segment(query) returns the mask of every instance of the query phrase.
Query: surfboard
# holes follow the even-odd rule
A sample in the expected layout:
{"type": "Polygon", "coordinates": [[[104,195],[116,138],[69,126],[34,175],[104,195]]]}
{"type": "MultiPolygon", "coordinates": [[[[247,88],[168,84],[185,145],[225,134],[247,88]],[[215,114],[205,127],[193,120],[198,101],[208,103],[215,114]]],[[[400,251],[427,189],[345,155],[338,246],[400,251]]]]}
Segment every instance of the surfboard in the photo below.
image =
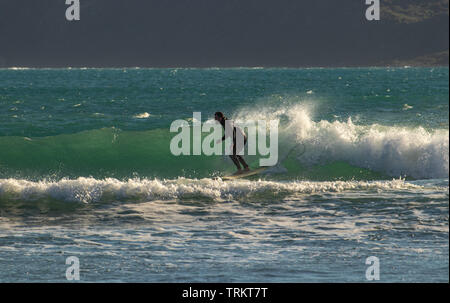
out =
{"type": "Polygon", "coordinates": [[[266,167],[261,167],[256,169],[255,169],[239,174],[226,176],[222,177],[222,180],[232,180],[239,179],[251,176],[256,175],[266,170],[268,168],[266,167]]]}

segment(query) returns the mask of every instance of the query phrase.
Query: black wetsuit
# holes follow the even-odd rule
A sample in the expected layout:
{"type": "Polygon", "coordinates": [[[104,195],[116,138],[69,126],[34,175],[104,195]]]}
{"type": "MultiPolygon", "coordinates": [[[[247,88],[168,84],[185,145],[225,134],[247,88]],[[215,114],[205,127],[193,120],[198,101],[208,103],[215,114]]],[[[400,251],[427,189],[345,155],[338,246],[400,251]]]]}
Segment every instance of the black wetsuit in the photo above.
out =
{"type": "MultiPolygon", "coordinates": [[[[236,128],[233,124],[233,153],[230,157],[238,169],[238,170],[241,169],[240,163],[247,170],[248,166],[242,156],[236,154],[242,150],[242,149],[237,150],[236,137],[236,128]]],[[[246,137],[244,132],[242,132],[242,133],[244,137],[244,143],[242,147],[243,149],[247,142],[247,137],[246,137]]],[[[224,119],[220,122],[223,127],[225,130],[225,119],[224,119]]],[[[222,136],[222,141],[224,141],[226,137],[226,135],[222,136]]]]}

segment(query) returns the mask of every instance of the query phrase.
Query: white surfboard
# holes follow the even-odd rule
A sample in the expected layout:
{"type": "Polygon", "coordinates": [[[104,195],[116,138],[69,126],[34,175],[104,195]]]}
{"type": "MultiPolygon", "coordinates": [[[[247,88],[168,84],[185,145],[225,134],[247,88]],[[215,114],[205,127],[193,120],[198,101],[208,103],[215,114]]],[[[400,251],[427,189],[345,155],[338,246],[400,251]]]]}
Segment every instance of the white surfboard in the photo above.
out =
{"type": "Polygon", "coordinates": [[[266,170],[268,168],[266,167],[262,167],[248,171],[243,172],[239,174],[236,174],[222,177],[222,180],[232,180],[239,179],[251,176],[256,175],[266,170]]]}

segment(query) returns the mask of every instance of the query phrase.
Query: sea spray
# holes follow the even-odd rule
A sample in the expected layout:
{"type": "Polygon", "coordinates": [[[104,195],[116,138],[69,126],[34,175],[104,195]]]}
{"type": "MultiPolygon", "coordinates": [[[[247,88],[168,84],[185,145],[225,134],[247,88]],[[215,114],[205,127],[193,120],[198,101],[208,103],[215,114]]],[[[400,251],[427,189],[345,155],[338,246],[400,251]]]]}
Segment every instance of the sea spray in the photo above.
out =
{"type": "Polygon", "coordinates": [[[367,125],[359,125],[354,123],[351,116],[345,121],[336,120],[332,122],[324,120],[316,122],[312,120],[308,106],[295,105],[284,108],[268,108],[252,112],[247,111],[239,115],[239,119],[250,119],[264,115],[284,122],[280,128],[280,158],[282,159],[294,149],[298,150],[297,159],[301,164],[308,166],[343,161],[355,166],[372,170],[394,177],[406,176],[418,179],[425,178],[443,178],[448,177],[449,169],[448,163],[449,149],[449,133],[447,129],[426,130],[422,127],[409,127],[385,126],[377,124],[367,125]],[[303,148],[298,148],[300,144],[303,148]]]}

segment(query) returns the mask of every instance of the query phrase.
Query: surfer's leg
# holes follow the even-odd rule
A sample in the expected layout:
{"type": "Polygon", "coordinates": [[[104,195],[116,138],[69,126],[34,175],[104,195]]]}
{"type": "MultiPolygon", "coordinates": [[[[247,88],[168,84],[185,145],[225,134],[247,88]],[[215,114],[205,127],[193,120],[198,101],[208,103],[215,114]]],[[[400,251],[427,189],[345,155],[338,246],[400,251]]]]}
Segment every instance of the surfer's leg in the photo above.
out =
{"type": "Polygon", "coordinates": [[[238,174],[241,170],[241,167],[238,159],[236,155],[236,146],[237,145],[233,144],[233,155],[230,155],[230,157],[235,165],[236,165],[238,172],[238,174]]]}
{"type": "MultiPolygon", "coordinates": [[[[234,144],[233,150],[234,154],[239,162],[241,163],[244,168],[245,171],[249,171],[250,170],[247,164],[244,159],[241,155],[237,155],[236,150],[236,144],[234,144]]],[[[244,146],[241,147],[243,148],[240,148],[239,152],[242,151],[242,150],[247,142],[247,140],[248,139],[244,138],[244,146]]]]}
{"type": "Polygon", "coordinates": [[[240,163],[241,163],[244,168],[245,171],[249,171],[249,168],[243,157],[239,155],[236,156],[236,157],[240,163]]]}
{"type": "Polygon", "coordinates": [[[239,161],[235,155],[230,155],[230,157],[237,168],[239,172],[241,169],[239,161]]]}

